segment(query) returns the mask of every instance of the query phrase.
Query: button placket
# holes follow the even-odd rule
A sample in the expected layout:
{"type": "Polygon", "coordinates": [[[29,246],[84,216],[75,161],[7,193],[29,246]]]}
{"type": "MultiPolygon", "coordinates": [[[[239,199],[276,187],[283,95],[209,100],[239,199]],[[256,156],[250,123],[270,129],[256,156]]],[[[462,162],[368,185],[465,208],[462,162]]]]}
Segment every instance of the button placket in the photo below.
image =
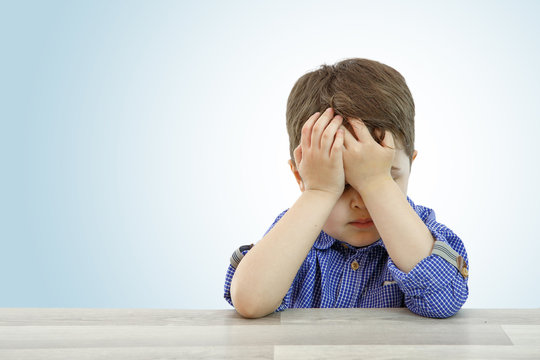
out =
{"type": "Polygon", "coordinates": [[[358,281],[361,273],[356,271],[360,268],[361,259],[361,255],[357,253],[349,253],[349,255],[345,266],[347,267],[344,271],[341,279],[339,285],[339,291],[338,295],[336,299],[335,307],[349,307],[353,306],[356,302],[352,303],[353,299],[357,299],[360,287],[354,286],[358,281]],[[348,287],[346,291],[343,290],[343,287],[346,283],[348,287]]]}

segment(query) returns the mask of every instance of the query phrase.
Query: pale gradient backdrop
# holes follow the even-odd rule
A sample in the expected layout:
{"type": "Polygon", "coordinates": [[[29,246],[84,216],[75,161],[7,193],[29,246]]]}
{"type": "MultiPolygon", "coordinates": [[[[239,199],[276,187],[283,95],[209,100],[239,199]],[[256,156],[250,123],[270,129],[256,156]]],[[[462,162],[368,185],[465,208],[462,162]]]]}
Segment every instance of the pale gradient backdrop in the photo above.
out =
{"type": "Polygon", "coordinates": [[[307,71],[353,56],[378,60],[397,69],[406,79],[416,102],[417,155],[410,181],[409,195],[415,202],[435,209],[439,221],[449,226],[463,239],[470,257],[470,298],[464,307],[540,307],[539,269],[538,265],[540,200],[538,158],[540,71],[540,2],[532,1],[352,1],[3,1],[0,6],[0,157],[1,161],[0,194],[0,307],[70,307],[229,308],[223,297],[223,285],[229,257],[236,247],[258,241],[278,214],[292,205],[300,193],[288,166],[288,141],[285,125],[285,104],[294,82],[307,71]]]}

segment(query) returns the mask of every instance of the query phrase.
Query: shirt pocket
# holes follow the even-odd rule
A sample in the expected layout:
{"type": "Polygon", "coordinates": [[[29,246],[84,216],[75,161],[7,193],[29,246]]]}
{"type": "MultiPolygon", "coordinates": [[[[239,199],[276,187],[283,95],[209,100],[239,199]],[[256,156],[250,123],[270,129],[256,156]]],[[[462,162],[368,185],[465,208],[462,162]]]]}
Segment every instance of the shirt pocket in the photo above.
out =
{"type": "Polygon", "coordinates": [[[394,307],[404,307],[404,295],[396,282],[392,279],[385,279],[385,280],[378,282],[373,286],[367,289],[366,290],[362,298],[361,307],[373,308],[394,307]]]}

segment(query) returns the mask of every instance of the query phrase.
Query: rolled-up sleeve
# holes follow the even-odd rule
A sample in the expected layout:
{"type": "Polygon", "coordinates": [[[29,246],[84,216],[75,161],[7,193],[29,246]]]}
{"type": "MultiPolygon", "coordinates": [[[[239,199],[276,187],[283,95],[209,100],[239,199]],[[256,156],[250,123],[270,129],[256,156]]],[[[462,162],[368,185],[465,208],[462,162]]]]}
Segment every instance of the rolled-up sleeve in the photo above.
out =
{"type": "Polygon", "coordinates": [[[441,251],[433,251],[432,254],[422,260],[408,273],[402,272],[389,257],[388,267],[398,285],[405,295],[405,305],[413,312],[422,316],[436,318],[445,318],[456,314],[468,298],[468,257],[464,246],[460,238],[444,225],[439,223],[435,219],[435,214],[433,210],[418,206],[417,212],[437,241],[438,247],[441,251]],[[450,256],[442,256],[444,252],[450,256]]]}
{"type": "MultiPolygon", "coordinates": [[[[234,307],[234,305],[231,298],[230,288],[232,280],[233,277],[236,270],[236,268],[231,264],[229,264],[226,274],[225,284],[224,289],[224,297],[227,302],[232,306],[234,307]]],[[[245,250],[241,252],[243,257],[250,250],[245,250]]]]}
{"type": "MultiPolygon", "coordinates": [[[[231,264],[229,264],[226,274],[224,289],[224,298],[230,305],[234,307],[231,296],[230,290],[232,279],[236,270],[236,267],[244,256],[245,256],[250,249],[246,249],[242,250],[243,246],[235,252],[231,258],[231,264]]],[[[281,305],[274,311],[276,312],[281,311],[287,309],[290,305],[291,300],[292,286],[286,295],[283,300],[281,305]]],[[[275,225],[283,216],[287,211],[286,209],[276,218],[272,224],[264,234],[265,236],[275,225]]]]}

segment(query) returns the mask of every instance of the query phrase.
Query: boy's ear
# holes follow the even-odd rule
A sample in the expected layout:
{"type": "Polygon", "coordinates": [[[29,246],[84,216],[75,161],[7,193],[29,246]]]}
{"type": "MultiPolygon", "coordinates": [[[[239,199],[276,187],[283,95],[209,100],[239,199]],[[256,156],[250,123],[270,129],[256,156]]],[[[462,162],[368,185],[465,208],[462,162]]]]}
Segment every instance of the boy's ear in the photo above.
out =
{"type": "Polygon", "coordinates": [[[409,171],[413,170],[412,169],[412,165],[414,161],[417,156],[418,152],[417,150],[414,150],[412,156],[410,163],[409,171]]]}
{"type": "Polygon", "coordinates": [[[304,184],[300,175],[298,171],[295,166],[293,161],[289,159],[288,162],[290,166],[290,168],[298,184],[301,191],[303,192],[305,189],[304,184]]]}

